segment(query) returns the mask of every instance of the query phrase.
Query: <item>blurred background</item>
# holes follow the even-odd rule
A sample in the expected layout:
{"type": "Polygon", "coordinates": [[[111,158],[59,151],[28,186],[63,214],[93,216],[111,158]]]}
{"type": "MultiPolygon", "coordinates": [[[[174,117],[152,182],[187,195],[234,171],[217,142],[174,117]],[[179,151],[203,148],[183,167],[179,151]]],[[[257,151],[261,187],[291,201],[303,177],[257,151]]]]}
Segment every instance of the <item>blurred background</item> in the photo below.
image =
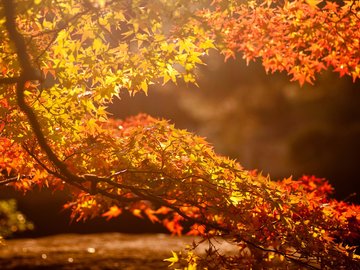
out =
{"type": "MultiPolygon", "coordinates": [[[[295,179],[304,174],[311,174],[328,179],[335,188],[334,198],[360,204],[360,189],[358,172],[360,165],[360,82],[353,83],[349,77],[339,78],[338,74],[328,71],[321,74],[314,85],[299,86],[298,82],[291,82],[286,74],[272,74],[266,75],[261,63],[251,63],[248,67],[240,58],[224,63],[222,56],[214,52],[207,59],[207,65],[199,68],[199,87],[183,84],[168,84],[164,86],[155,85],[150,88],[148,96],[140,93],[131,98],[126,90],[121,94],[121,98],[115,100],[108,110],[117,118],[122,118],[140,113],[145,113],[170,120],[178,128],[186,129],[206,138],[214,147],[217,153],[235,158],[247,169],[255,169],[271,176],[273,180],[291,176],[295,179]]],[[[69,211],[63,211],[62,206],[68,199],[68,195],[58,191],[36,190],[23,196],[10,189],[0,190],[0,199],[17,198],[18,207],[35,226],[35,230],[15,235],[15,237],[36,237],[61,233],[89,233],[114,231],[128,233],[166,232],[162,227],[126,214],[115,220],[106,221],[100,218],[83,223],[70,223],[69,211]]]]}

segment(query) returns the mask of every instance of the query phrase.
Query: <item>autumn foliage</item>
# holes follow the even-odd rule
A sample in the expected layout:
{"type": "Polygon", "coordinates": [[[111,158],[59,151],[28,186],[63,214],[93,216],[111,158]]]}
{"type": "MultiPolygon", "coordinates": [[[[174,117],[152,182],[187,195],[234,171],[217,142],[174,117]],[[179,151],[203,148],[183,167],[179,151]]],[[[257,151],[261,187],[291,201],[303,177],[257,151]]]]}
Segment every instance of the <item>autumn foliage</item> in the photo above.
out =
{"type": "Polygon", "coordinates": [[[313,84],[316,74],[330,67],[341,76],[348,75],[352,77],[354,82],[360,78],[359,62],[360,56],[359,46],[360,34],[359,30],[360,26],[359,13],[360,1],[332,1],[312,0],[284,1],[280,0],[254,1],[249,1],[247,5],[239,5],[234,1],[214,0],[217,11],[205,14],[210,18],[209,23],[216,29],[218,33],[222,33],[225,44],[223,50],[226,57],[234,57],[237,52],[241,52],[247,62],[260,58],[267,72],[284,71],[290,75],[292,81],[298,81],[302,86],[305,82],[313,84]],[[223,5],[227,2],[232,2],[232,5],[228,5],[224,10],[223,5]]]}
{"type": "Polygon", "coordinates": [[[285,71],[301,84],[315,81],[315,74],[329,67],[356,80],[359,76],[359,4],[355,1],[345,1],[338,4],[328,1],[251,1],[242,4],[237,1],[201,1],[68,1],[36,0],[32,1],[5,1],[0,8],[0,87],[1,120],[0,125],[0,185],[11,185],[20,190],[26,191],[38,186],[69,191],[73,198],[65,206],[77,221],[100,216],[109,219],[117,217],[125,211],[161,223],[173,234],[199,235],[209,245],[204,256],[196,252],[197,243],[167,260],[173,268],[199,269],[358,269],[360,260],[354,249],[360,235],[360,207],[331,199],[332,187],[323,179],[307,176],[294,180],[290,178],[275,182],[254,171],[245,170],[238,162],[216,154],[205,140],[184,130],[179,130],[167,121],[141,114],[124,120],[111,119],[107,111],[108,104],[125,88],[133,94],[142,91],[147,92],[150,84],[183,81],[196,84],[195,65],[200,64],[210,49],[217,49],[229,57],[240,51],[248,61],[261,58],[267,71],[285,71]],[[215,242],[220,238],[234,245],[234,252],[227,253],[217,249],[215,242]]]}

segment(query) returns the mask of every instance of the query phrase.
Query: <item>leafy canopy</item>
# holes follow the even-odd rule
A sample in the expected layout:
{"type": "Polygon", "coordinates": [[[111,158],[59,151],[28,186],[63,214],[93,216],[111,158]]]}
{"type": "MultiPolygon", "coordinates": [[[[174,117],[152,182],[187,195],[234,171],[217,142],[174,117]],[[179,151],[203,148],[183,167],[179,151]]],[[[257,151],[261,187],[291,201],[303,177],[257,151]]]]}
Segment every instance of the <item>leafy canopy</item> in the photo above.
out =
{"type": "Polygon", "coordinates": [[[237,1],[214,0],[217,11],[207,13],[210,24],[222,37],[224,44],[222,48],[226,58],[234,57],[236,52],[242,52],[247,62],[260,58],[267,72],[284,71],[291,76],[291,81],[297,81],[302,85],[306,82],[312,84],[315,80],[315,76],[323,70],[331,67],[342,76],[347,75],[351,76],[354,82],[360,78],[360,70],[359,63],[360,55],[359,46],[360,34],[359,30],[360,24],[360,18],[359,13],[360,1],[337,1],[307,0],[286,1],[278,0],[248,1],[247,5],[239,5],[237,1]]]}
{"type": "Polygon", "coordinates": [[[2,1],[0,8],[0,108],[1,112],[0,129],[0,185],[13,185],[18,189],[26,191],[38,186],[67,190],[74,198],[66,206],[77,221],[101,215],[108,219],[117,217],[124,211],[162,223],[174,234],[188,233],[202,236],[210,244],[204,256],[195,252],[197,244],[168,259],[172,267],[183,267],[190,269],[247,269],[253,268],[292,269],[312,268],[317,269],[356,269],[359,263],[354,246],[359,236],[360,207],[330,199],[331,187],[325,180],[305,176],[297,180],[288,179],[273,183],[269,178],[244,169],[235,161],[217,155],[205,140],[186,131],[177,129],[166,121],[142,115],[123,120],[112,120],[107,112],[108,103],[124,88],[133,94],[142,91],[147,93],[150,84],[183,81],[196,84],[196,65],[201,64],[211,48],[218,50],[227,58],[234,56],[239,50],[248,61],[260,58],[267,71],[285,71],[301,84],[314,81],[316,73],[330,67],[344,75],[359,79],[359,1],[342,1],[338,4],[330,1],[227,1],[216,0],[211,3],[204,0],[102,1],[43,0],[27,1],[2,1]],[[212,243],[220,236],[234,245],[236,254],[225,254],[212,243]]]}

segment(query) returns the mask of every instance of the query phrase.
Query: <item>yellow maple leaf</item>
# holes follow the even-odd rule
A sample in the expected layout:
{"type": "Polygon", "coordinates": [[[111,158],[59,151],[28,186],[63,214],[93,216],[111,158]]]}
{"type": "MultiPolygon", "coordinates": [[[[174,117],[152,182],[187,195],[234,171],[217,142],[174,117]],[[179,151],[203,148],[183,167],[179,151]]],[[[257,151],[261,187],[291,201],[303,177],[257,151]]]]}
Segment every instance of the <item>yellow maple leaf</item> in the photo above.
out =
{"type": "Polygon", "coordinates": [[[315,8],[317,8],[317,5],[321,3],[322,2],[324,1],[322,0],[306,0],[306,3],[312,7],[315,8]]]}
{"type": "Polygon", "coordinates": [[[177,253],[176,253],[172,251],[171,251],[173,256],[169,258],[163,260],[171,263],[169,266],[169,267],[173,265],[177,262],[179,261],[179,259],[177,253]]]}
{"type": "Polygon", "coordinates": [[[95,52],[96,53],[97,53],[103,49],[104,47],[104,45],[101,39],[99,38],[95,38],[93,42],[93,43],[92,47],[95,52]]]}
{"type": "Polygon", "coordinates": [[[142,90],[143,90],[146,95],[147,95],[148,89],[148,83],[146,81],[142,81],[141,84],[141,86],[140,86],[142,90]]]}

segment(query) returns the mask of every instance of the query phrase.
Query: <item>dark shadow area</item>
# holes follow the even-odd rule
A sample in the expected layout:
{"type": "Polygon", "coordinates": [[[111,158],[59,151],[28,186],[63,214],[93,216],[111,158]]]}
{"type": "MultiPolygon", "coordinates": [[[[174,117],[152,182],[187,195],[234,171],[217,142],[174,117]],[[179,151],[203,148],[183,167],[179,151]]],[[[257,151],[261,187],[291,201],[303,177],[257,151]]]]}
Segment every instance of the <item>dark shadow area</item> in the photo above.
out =
{"type": "Polygon", "coordinates": [[[75,220],[71,222],[70,211],[62,208],[69,199],[68,194],[62,191],[34,190],[22,195],[10,189],[0,190],[0,199],[16,198],[18,205],[18,209],[30,220],[34,223],[35,230],[16,234],[11,238],[34,237],[39,237],[65,233],[69,233],[88,234],[102,232],[120,232],[133,234],[150,233],[167,233],[166,229],[159,224],[154,224],[146,219],[141,219],[130,214],[125,211],[120,217],[113,219],[107,221],[105,218],[99,217],[85,221],[76,222],[75,220]]]}

